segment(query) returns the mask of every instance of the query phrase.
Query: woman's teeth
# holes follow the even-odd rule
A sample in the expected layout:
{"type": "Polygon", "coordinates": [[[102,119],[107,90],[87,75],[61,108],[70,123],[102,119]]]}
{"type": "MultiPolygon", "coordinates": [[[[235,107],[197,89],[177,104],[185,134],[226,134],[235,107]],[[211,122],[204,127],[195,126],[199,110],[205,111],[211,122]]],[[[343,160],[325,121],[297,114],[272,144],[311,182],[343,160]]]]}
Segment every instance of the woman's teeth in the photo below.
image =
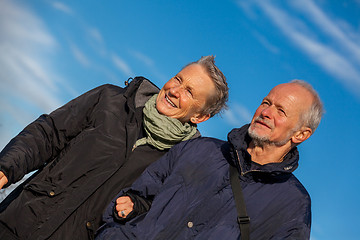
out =
{"type": "Polygon", "coordinates": [[[165,94],[165,98],[168,103],[175,108],[176,108],[176,106],[165,94]]]}

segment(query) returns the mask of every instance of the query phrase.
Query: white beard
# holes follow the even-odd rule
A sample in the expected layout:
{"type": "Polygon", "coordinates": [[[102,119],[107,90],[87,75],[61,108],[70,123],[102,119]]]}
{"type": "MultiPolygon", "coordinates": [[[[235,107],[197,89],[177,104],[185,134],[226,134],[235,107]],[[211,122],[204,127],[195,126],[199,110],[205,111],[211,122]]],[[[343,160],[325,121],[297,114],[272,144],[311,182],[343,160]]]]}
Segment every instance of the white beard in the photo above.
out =
{"type": "Polygon", "coordinates": [[[248,133],[251,138],[256,146],[262,146],[269,145],[282,146],[286,144],[290,139],[292,135],[295,132],[291,132],[284,140],[280,141],[271,141],[268,136],[261,136],[257,134],[255,130],[253,130],[251,126],[248,129],[248,133]]]}

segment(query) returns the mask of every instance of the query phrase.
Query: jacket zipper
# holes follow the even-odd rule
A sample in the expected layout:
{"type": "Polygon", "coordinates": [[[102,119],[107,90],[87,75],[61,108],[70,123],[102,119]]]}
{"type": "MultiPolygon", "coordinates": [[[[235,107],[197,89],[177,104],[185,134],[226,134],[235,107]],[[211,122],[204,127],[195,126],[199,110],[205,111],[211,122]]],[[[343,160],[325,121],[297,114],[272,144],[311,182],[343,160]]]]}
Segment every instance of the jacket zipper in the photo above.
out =
{"type": "Polygon", "coordinates": [[[263,172],[260,170],[252,170],[245,172],[244,173],[240,162],[239,154],[237,149],[235,149],[236,154],[239,167],[240,167],[240,172],[241,176],[243,176],[248,173],[253,172],[263,172]]]}

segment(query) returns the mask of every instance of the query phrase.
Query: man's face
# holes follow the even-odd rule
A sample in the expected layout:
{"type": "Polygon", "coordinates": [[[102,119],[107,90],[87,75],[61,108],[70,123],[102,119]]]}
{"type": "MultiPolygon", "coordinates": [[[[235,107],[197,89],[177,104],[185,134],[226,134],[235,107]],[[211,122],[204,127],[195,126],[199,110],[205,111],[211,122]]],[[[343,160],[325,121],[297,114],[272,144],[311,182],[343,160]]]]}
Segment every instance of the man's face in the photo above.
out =
{"type": "Polygon", "coordinates": [[[294,83],[284,83],[286,84],[281,84],[273,88],[270,92],[263,100],[261,104],[256,111],[251,122],[249,133],[251,137],[259,142],[270,143],[281,146],[289,142],[297,130],[301,127],[299,122],[301,114],[309,108],[312,103],[312,95],[305,89],[299,85],[294,83]]]}
{"type": "Polygon", "coordinates": [[[215,94],[215,85],[202,66],[197,64],[191,64],[183,69],[166,83],[160,91],[156,101],[156,107],[159,113],[179,120],[184,123],[191,121],[195,123],[192,119],[202,116],[201,112],[210,96],[215,94]]]}

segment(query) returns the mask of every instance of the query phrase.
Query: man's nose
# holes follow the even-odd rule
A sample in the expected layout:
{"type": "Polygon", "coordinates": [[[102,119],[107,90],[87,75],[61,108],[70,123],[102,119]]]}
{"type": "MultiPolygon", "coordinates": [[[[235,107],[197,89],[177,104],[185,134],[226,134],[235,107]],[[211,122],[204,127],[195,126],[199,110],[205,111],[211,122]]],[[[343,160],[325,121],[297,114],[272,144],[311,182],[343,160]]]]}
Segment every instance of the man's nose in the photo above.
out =
{"type": "Polygon", "coordinates": [[[268,106],[261,111],[261,115],[264,119],[265,118],[271,119],[273,116],[274,107],[272,106],[268,106]]]}

